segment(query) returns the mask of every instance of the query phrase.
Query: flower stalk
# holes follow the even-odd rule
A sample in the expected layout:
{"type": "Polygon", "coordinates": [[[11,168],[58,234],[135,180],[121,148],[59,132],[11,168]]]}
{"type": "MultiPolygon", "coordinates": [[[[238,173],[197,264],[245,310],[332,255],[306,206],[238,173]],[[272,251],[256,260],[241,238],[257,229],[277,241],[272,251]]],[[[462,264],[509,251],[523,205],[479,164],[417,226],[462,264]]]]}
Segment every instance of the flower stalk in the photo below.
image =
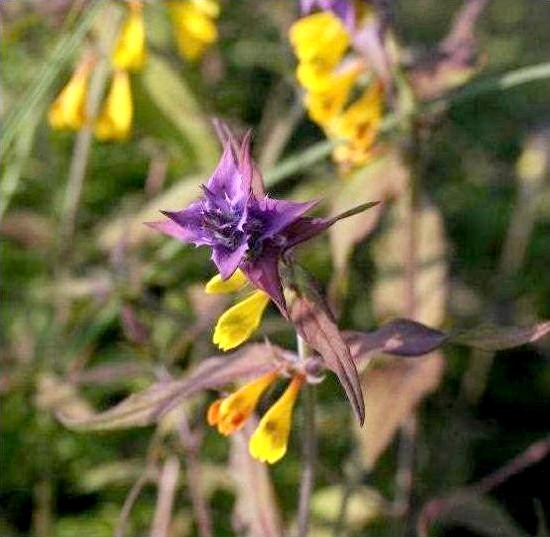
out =
{"type": "MultiPolygon", "coordinates": [[[[298,514],[298,537],[304,537],[308,535],[310,516],[310,508],[311,498],[314,486],[315,476],[315,469],[317,454],[316,422],[315,413],[315,387],[308,383],[304,388],[303,406],[304,420],[303,468],[301,477],[300,488],[298,514]]],[[[309,355],[309,348],[306,342],[299,336],[297,336],[298,355],[301,361],[305,361],[309,355]]]]}

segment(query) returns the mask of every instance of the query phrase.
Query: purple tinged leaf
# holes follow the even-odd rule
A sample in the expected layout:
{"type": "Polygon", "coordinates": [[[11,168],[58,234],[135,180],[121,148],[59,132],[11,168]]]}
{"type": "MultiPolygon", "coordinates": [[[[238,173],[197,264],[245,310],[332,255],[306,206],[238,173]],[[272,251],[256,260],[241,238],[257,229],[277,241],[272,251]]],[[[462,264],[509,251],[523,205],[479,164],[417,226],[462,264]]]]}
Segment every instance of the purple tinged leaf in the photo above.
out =
{"type": "Polygon", "coordinates": [[[242,265],[242,269],[246,276],[254,285],[268,294],[280,310],[284,317],[288,317],[286,301],[285,300],[279,274],[279,263],[277,255],[266,252],[265,254],[254,261],[247,261],[242,265]]]}
{"type": "Polygon", "coordinates": [[[365,418],[365,408],[363,395],[357,370],[349,348],[338,328],[331,312],[323,297],[317,290],[311,276],[297,266],[288,267],[285,276],[286,282],[293,292],[294,296],[288,307],[290,319],[299,333],[309,345],[321,355],[327,367],[335,373],[343,387],[361,425],[363,425],[365,418]]]}
{"type": "Polygon", "coordinates": [[[497,351],[519,346],[537,341],[550,333],[550,321],[539,323],[531,327],[522,328],[487,326],[483,326],[469,330],[457,331],[452,334],[447,334],[412,320],[404,319],[395,319],[374,331],[365,333],[355,332],[346,332],[345,338],[351,349],[352,355],[355,361],[359,362],[369,357],[374,352],[381,352],[397,356],[410,357],[422,356],[429,353],[447,343],[477,348],[487,351],[497,351]]]}
{"type": "Polygon", "coordinates": [[[161,381],[140,392],[133,394],[114,407],[104,412],[92,414],[86,417],[64,413],[61,407],[57,413],[58,419],[69,428],[85,431],[96,430],[109,430],[151,425],[184,400],[203,390],[221,388],[237,380],[248,380],[279,368],[276,355],[283,350],[268,344],[252,344],[235,353],[206,359],[188,376],[180,380],[161,381]]]}
{"type": "Polygon", "coordinates": [[[375,73],[387,90],[392,89],[392,62],[385,43],[385,28],[382,20],[378,17],[366,17],[360,28],[355,32],[353,45],[358,52],[364,55],[375,73]]]}
{"type": "Polygon", "coordinates": [[[251,144],[252,140],[252,130],[248,130],[245,135],[241,143],[240,149],[238,153],[238,158],[239,166],[242,171],[243,177],[245,180],[250,181],[247,185],[256,199],[261,199],[266,195],[263,178],[260,171],[252,158],[251,144]]]}
{"type": "Polygon", "coordinates": [[[340,19],[349,30],[353,30],[356,22],[356,12],[354,0],[300,0],[301,10],[304,14],[310,13],[315,8],[331,12],[340,19]]]}
{"type": "Polygon", "coordinates": [[[438,348],[448,339],[448,335],[412,320],[404,319],[394,319],[375,331],[366,333],[352,332],[346,333],[346,339],[350,345],[354,359],[361,360],[373,352],[382,352],[398,356],[411,357],[422,356],[438,348]]]}
{"type": "Polygon", "coordinates": [[[198,234],[193,234],[187,229],[182,227],[173,220],[169,220],[153,222],[146,222],[147,226],[182,242],[194,243],[198,238],[198,234]]]}
{"type": "Polygon", "coordinates": [[[515,347],[534,342],[549,334],[550,332],[550,321],[542,322],[530,327],[502,327],[487,325],[482,326],[469,330],[460,331],[456,332],[450,336],[450,342],[457,344],[476,348],[487,351],[497,351],[515,347]]]}
{"type": "MultiPolygon", "coordinates": [[[[271,238],[295,222],[300,222],[302,216],[307,212],[316,206],[320,202],[317,200],[306,202],[298,202],[286,200],[278,200],[266,197],[259,202],[260,213],[264,215],[268,222],[261,238],[271,238]]],[[[291,230],[286,233],[292,235],[291,230]]]]}

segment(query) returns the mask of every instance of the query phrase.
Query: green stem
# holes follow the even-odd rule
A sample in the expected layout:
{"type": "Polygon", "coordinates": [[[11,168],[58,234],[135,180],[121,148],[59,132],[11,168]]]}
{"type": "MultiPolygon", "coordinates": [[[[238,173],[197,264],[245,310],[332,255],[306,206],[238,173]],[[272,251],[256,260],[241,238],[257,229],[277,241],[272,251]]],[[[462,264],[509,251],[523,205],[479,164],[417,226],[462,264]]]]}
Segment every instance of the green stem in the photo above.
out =
{"type": "MultiPolygon", "coordinates": [[[[305,394],[303,407],[304,411],[303,468],[301,477],[298,513],[298,537],[304,537],[308,536],[310,517],[310,505],[315,479],[315,468],[317,453],[316,426],[315,411],[315,389],[313,385],[306,384],[304,390],[305,394]]],[[[302,338],[298,335],[298,353],[301,361],[305,360],[309,354],[309,348],[302,338]]]]}

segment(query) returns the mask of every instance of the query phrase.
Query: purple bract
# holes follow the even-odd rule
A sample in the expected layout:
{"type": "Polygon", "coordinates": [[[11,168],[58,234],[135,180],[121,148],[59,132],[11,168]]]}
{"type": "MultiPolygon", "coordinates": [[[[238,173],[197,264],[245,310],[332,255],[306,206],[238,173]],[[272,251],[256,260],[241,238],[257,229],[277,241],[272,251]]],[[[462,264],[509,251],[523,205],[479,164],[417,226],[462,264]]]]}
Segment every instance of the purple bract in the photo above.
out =
{"type": "Polygon", "coordinates": [[[245,136],[239,144],[232,135],[225,133],[224,150],[220,162],[206,185],[202,185],[203,196],[183,210],[173,212],[162,211],[169,219],[164,221],[149,223],[150,226],[183,242],[211,248],[213,260],[224,280],[228,278],[240,267],[252,283],[269,294],[283,314],[287,314],[279,273],[278,264],[281,257],[288,249],[310,238],[327,228],[333,222],[327,219],[303,217],[305,213],[316,205],[317,200],[303,203],[270,198],[264,192],[263,182],[251,158],[250,149],[250,135],[245,136]]]}

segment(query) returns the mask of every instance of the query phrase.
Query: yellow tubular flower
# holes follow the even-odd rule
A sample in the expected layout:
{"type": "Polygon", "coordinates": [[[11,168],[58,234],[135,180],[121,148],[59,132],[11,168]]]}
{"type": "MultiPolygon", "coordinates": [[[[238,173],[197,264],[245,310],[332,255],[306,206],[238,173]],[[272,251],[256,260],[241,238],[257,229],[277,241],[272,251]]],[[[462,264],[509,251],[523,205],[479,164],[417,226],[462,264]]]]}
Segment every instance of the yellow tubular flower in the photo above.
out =
{"type": "Polygon", "coordinates": [[[121,140],[125,139],[130,135],[133,113],[133,109],[132,98],[129,75],[127,71],[118,71],[114,74],[112,83],[102,109],[96,123],[95,132],[96,137],[101,140],[121,140]]]}
{"type": "Polygon", "coordinates": [[[383,87],[376,82],[355,102],[335,120],[331,126],[330,133],[334,137],[343,139],[347,142],[335,148],[333,155],[334,159],[345,167],[352,167],[364,165],[369,161],[372,155],[372,148],[380,127],[382,112],[383,87]]]}
{"type": "Polygon", "coordinates": [[[130,11],[121,29],[114,51],[112,60],[115,68],[122,70],[137,71],[141,69],[144,63],[146,54],[145,49],[145,28],[142,3],[138,1],[134,1],[129,4],[130,11]]]}
{"type": "Polygon", "coordinates": [[[334,15],[328,11],[313,14],[300,19],[291,26],[289,33],[290,41],[300,62],[313,64],[315,68],[323,70],[330,70],[338,64],[349,45],[349,36],[343,23],[334,15]]]}
{"type": "Polygon", "coordinates": [[[240,291],[248,282],[248,280],[243,272],[238,268],[229,279],[225,280],[222,279],[220,274],[216,275],[208,281],[205,287],[205,292],[209,294],[225,294],[240,291]]]}
{"type": "Polygon", "coordinates": [[[229,350],[236,347],[248,339],[259,326],[264,311],[270,300],[269,295],[259,289],[224,312],[219,318],[214,331],[213,342],[218,345],[221,350],[229,350]]]}
{"type": "Polygon", "coordinates": [[[261,396],[268,387],[277,379],[278,372],[270,372],[248,383],[230,395],[222,399],[219,399],[210,405],[207,416],[209,425],[216,426],[221,434],[227,436],[240,429],[251,415],[254,411],[261,396]]]}
{"type": "Polygon", "coordinates": [[[249,445],[249,451],[252,456],[260,461],[272,464],[280,460],[286,453],[291,424],[293,407],[299,392],[300,388],[304,381],[304,377],[298,376],[293,378],[290,384],[284,393],[271,407],[262,418],[257,428],[251,437],[249,445]]]}
{"type": "Polygon", "coordinates": [[[325,82],[323,88],[318,91],[312,91],[305,96],[305,105],[308,111],[310,118],[321,126],[325,126],[330,122],[341,112],[349,97],[351,90],[359,75],[359,70],[355,67],[339,73],[329,76],[325,82]]]}
{"type": "Polygon", "coordinates": [[[205,50],[217,40],[218,34],[216,26],[214,21],[217,17],[219,13],[219,6],[217,2],[213,0],[181,0],[168,2],[169,9],[179,53],[185,58],[192,61],[197,60],[204,54],[205,50]]]}
{"type": "Polygon", "coordinates": [[[68,83],[62,90],[51,106],[48,115],[48,122],[53,129],[59,130],[63,129],[78,130],[82,128],[86,121],[86,104],[89,80],[93,62],[89,61],[84,61],[75,71],[68,83]]]}

